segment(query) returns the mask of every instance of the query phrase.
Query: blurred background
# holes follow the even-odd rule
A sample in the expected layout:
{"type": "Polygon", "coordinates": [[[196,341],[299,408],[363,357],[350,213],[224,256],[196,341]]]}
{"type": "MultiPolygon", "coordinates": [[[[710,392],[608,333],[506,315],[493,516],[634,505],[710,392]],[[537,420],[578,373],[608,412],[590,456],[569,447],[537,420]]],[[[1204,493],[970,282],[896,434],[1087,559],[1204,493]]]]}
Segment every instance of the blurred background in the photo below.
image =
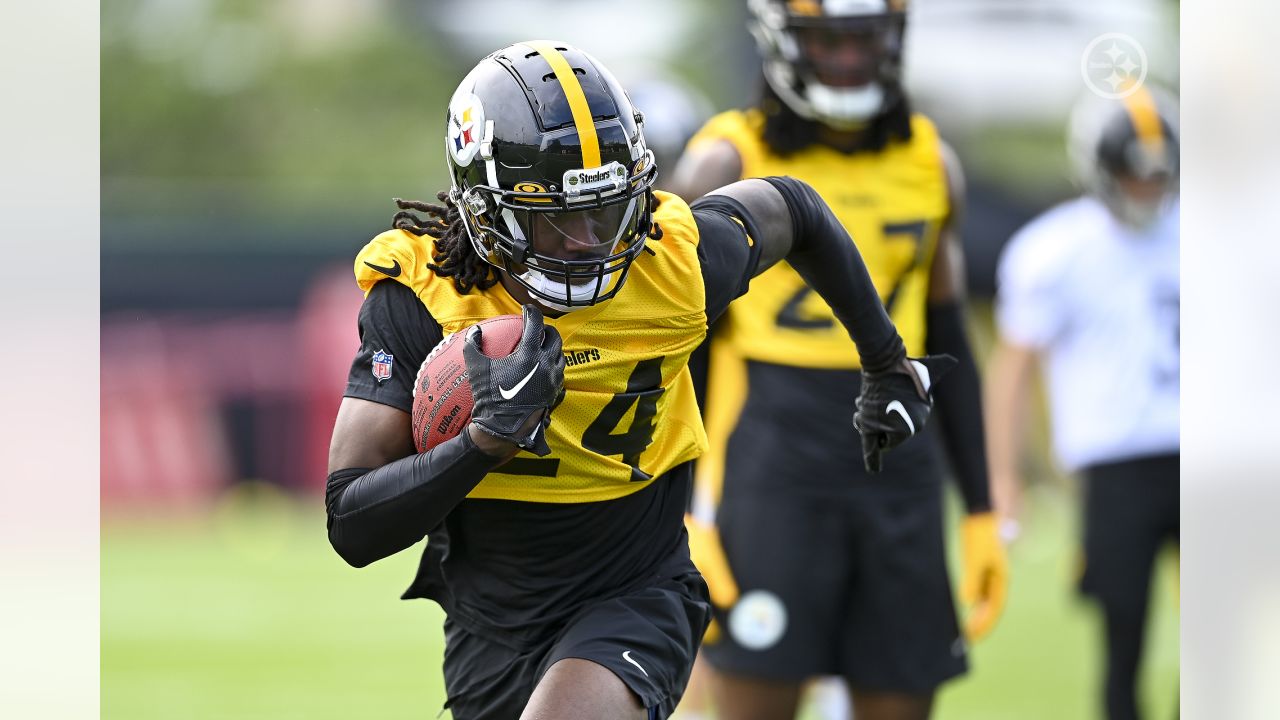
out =
{"type": "MultiPolygon", "coordinates": [[[[101,674],[104,718],[435,717],[442,702],[440,613],[432,603],[397,600],[417,564],[416,548],[360,571],[347,567],[327,546],[322,498],[328,437],[357,340],[355,320],[361,297],[351,275],[351,259],[367,239],[389,227],[394,197],[430,199],[447,184],[442,157],[445,106],[456,82],[483,54],[516,40],[547,37],[577,44],[612,68],[646,116],[646,135],[668,167],[691,132],[712,112],[753,102],[760,72],[742,0],[648,0],[642,5],[564,0],[409,1],[405,0],[115,0],[101,5],[101,674]]],[[[1164,0],[912,0],[905,67],[914,105],[933,117],[961,158],[969,179],[969,207],[964,230],[971,294],[971,330],[980,362],[992,344],[990,301],[998,251],[1020,224],[1075,192],[1068,179],[1063,133],[1067,109],[1084,90],[1079,57],[1092,38],[1119,31],[1138,39],[1148,55],[1151,79],[1178,88],[1178,3],[1164,0]]],[[[1076,486],[1051,465],[1040,412],[1034,449],[1025,460],[1034,483],[1024,536],[1011,548],[1013,576],[1009,611],[993,636],[975,649],[971,675],[946,687],[938,703],[938,718],[1091,718],[1101,659],[1096,619],[1074,597],[1076,486]]],[[[1158,575],[1142,691],[1156,718],[1174,714],[1178,670],[1177,574],[1171,557],[1158,575]]]]}

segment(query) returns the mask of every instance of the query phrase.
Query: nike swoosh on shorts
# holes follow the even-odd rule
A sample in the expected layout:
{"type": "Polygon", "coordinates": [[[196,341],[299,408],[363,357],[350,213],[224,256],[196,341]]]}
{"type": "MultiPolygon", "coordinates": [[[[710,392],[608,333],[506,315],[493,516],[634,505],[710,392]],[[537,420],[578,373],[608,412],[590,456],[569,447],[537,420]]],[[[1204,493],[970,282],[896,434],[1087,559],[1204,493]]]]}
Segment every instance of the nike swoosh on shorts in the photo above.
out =
{"type": "Polygon", "coordinates": [[[623,651],[622,655],[623,659],[632,664],[640,670],[648,678],[648,673],[637,661],[630,657],[630,651],[623,651]]]}

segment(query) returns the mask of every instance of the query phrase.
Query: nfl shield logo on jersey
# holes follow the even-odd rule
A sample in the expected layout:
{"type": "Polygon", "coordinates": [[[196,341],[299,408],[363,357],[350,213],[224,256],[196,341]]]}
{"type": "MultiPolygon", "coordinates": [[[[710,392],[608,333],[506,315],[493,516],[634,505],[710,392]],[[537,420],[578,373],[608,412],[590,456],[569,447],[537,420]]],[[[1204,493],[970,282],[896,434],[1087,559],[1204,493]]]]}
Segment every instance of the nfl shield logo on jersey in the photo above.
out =
{"type": "Polygon", "coordinates": [[[394,359],[393,355],[387,353],[383,350],[378,350],[372,357],[372,374],[379,382],[387,380],[391,377],[394,359]]]}

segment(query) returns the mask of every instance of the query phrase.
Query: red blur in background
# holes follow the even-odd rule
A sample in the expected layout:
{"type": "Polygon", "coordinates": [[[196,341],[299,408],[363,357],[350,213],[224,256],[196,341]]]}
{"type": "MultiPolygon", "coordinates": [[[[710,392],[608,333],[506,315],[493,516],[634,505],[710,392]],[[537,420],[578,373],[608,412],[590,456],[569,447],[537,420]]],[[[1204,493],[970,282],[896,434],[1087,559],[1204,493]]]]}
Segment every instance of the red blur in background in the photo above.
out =
{"type": "Polygon", "coordinates": [[[325,483],[329,436],[358,340],[356,324],[361,295],[345,266],[320,275],[307,291],[297,312],[263,312],[195,319],[187,315],[103,319],[101,340],[101,497],[104,508],[127,506],[199,506],[235,482],[248,479],[262,480],[301,492],[321,491],[325,483]]]}

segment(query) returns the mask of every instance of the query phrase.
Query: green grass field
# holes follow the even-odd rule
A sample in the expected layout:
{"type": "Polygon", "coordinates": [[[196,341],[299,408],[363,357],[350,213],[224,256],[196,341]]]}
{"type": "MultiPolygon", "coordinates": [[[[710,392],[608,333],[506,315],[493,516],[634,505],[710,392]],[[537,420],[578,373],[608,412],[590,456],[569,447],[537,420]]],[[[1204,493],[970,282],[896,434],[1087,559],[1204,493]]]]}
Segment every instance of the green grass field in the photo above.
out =
{"type": "MultiPolygon", "coordinates": [[[[158,516],[108,514],[103,520],[101,594],[102,717],[123,720],[283,719],[436,718],[443,699],[441,613],[433,603],[397,599],[417,568],[418,548],[358,571],[347,567],[328,547],[321,499],[298,502],[249,485],[208,513],[158,516]]],[[[1070,501],[1060,497],[1037,497],[1026,534],[1012,550],[1013,578],[1009,609],[994,635],[974,650],[972,675],[948,686],[938,702],[938,719],[997,719],[1098,718],[1094,699],[1099,665],[1097,631],[1092,612],[1071,595],[1074,521],[1070,501]]],[[[1178,640],[1174,573],[1167,558],[1158,577],[1144,688],[1150,718],[1172,718],[1176,699],[1178,640]]]]}

